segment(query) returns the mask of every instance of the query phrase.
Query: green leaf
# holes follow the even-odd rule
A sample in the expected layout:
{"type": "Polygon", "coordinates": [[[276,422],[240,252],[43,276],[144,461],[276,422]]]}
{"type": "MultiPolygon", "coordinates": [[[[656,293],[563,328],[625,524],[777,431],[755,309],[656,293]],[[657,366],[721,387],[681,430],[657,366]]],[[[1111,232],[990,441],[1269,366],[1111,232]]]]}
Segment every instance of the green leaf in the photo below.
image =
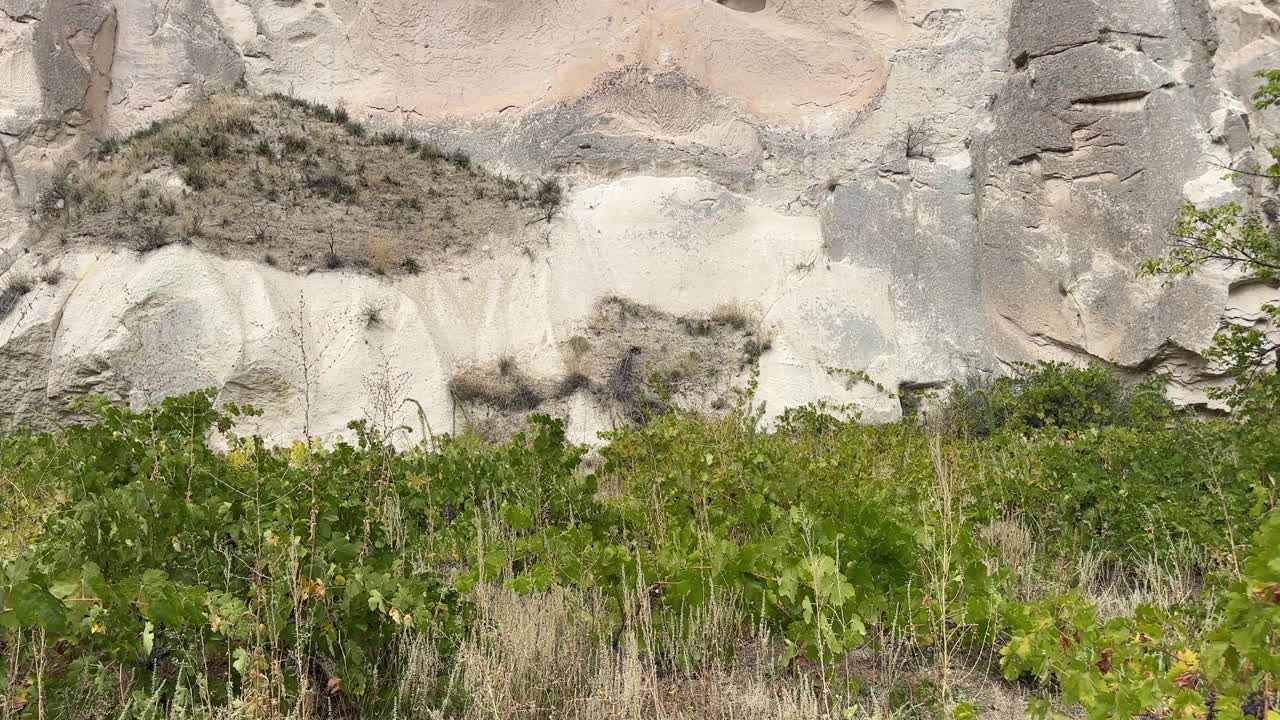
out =
{"type": "Polygon", "coordinates": [[[503,521],[510,527],[515,530],[519,531],[532,529],[533,525],[533,512],[529,509],[523,506],[504,503],[500,512],[503,521]]]}

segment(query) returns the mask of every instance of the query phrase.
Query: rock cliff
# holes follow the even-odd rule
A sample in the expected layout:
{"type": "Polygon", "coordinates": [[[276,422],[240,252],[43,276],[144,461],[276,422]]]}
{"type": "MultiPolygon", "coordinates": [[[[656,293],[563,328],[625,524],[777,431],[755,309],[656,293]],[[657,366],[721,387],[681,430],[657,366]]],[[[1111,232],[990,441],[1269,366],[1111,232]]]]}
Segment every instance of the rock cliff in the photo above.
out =
{"type": "Polygon", "coordinates": [[[568,0],[0,0],[0,250],[0,280],[13,286],[0,321],[0,416],[4,423],[58,419],[72,397],[98,391],[138,403],[207,385],[266,410],[260,427],[275,438],[331,433],[393,394],[416,398],[434,429],[535,408],[564,414],[581,440],[626,417],[640,396],[630,375],[658,372],[693,406],[721,407],[759,361],[758,396],[770,415],[813,400],[855,405],[871,420],[897,417],[900,394],[1028,360],[1100,361],[1131,371],[1168,370],[1176,398],[1195,403],[1217,378],[1200,356],[1225,318],[1249,317],[1278,292],[1217,271],[1170,289],[1134,276],[1138,261],[1160,253],[1179,202],[1250,201],[1251,188],[1222,169],[1254,161],[1278,131],[1276,120],[1250,114],[1253,70],[1280,65],[1280,3],[1270,0],[568,0]],[[205,193],[174,161],[132,150],[135,165],[109,163],[99,142],[226,108],[267,103],[270,92],[341,107],[369,136],[335,141],[286,105],[248,110],[266,151],[210,166],[221,195],[205,193]],[[359,199],[412,189],[400,205],[364,207],[316,192],[316,170],[286,165],[280,145],[308,136],[320,160],[364,177],[359,199]],[[68,174],[113,173],[88,221],[51,223],[38,210],[68,174]],[[139,245],[149,225],[112,204],[161,202],[177,203],[170,232],[204,237],[200,242],[139,245]],[[417,165],[376,153],[382,143],[447,148],[469,162],[417,165]],[[231,193],[238,179],[264,173],[285,183],[287,201],[231,193]],[[565,194],[553,218],[537,218],[532,187],[552,177],[565,194]],[[325,243],[365,262],[325,266],[325,243]],[[436,212],[429,199],[452,208],[426,225],[404,215],[436,212]],[[278,253],[238,238],[286,238],[278,253]],[[487,211],[489,181],[511,194],[487,211]]]}

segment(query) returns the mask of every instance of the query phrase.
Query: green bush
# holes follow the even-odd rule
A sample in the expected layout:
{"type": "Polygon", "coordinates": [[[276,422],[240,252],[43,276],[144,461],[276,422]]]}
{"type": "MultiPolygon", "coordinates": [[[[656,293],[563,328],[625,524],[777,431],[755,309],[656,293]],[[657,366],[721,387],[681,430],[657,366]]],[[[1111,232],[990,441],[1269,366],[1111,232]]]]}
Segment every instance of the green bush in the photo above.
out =
{"type": "MultiPolygon", "coordinates": [[[[1242,579],[1224,594],[1222,619],[1208,629],[1177,614],[1152,607],[1140,607],[1134,616],[1102,621],[1093,605],[1076,593],[1013,606],[1009,613],[1010,641],[1001,651],[1004,673],[1011,679],[1026,675],[1061,688],[1060,704],[1082,706],[1089,718],[1135,717],[1206,718],[1271,720],[1280,715],[1280,695],[1275,682],[1280,676],[1280,511],[1272,511],[1258,533],[1242,579]]],[[[1059,717],[1047,693],[1030,706],[1035,717],[1059,717]]]]}
{"type": "MultiPolygon", "coordinates": [[[[378,509],[393,505],[399,490],[377,476],[384,449],[363,432],[358,446],[340,444],[329,452],[297,443],[291,451],[271,451],[259,440],[228,437],[232,449],[223,456],[207,448],[207,434],[230,429],[232,417],[213,409],[211,392],[171,399],[140,415],[100,403],[92,408],[96,422],[57,435],[20,435],[7,439],[7,448],[22,447],[35,457],[24,468],[57,485],[66,498],[27,551],[5,567],[0,586],[0,627],[19,648],[22,633],[39,632],[49,645],[73,648],[50,696],[73,706],[82,691],[127,675],[134,687],[163,686],[166,703],[211,693],[215,699],[241,692],[274,662],[290,659],[279,671],[295,692],[306,682],[322,686],[332,678],[356,698],[378,690],[370,684],[392,659],[397,637],[408,629],[444,637],[461,627],[462,604],[437,573],[414,567],[402,550],[405,535],[425,530],[411,517],[403,522],[378,509]]],[[[69,714],[69,707],[53,707],[54,717],[69,714]]]]}
{"type": "Polygon", "coordinates": [[[1260,503],[1256,481],[1240,454],[1223,451],[1231,446],[1250,453],[1265,449],[1269,442],[1239,437],[1240,429],[1227,422],[1187,420],[1169,427],[1145,430],[1120,426],[1090,428],[1074,433],[1044,432],[1031,436],[1003,436],[972,446],[984,463],[989,480],[979,491],[980,501],[993,518],[1013,513],[1025,519],[1047,546],[1067,555],[1087,549],[1124,564],[1169,554],[1170,548],[1188,543],[1223,557],[1252,532],[1266,506],[1260,503]]]}
{"type": "Polygon", "coordinates": [[[1112,425],[1149,427],[1168,422],[1174,414],[1173,405],[1165,398],[1161,378],[1152,377],[1137,383],[1125,383],[1111,370],[1097,365],[1079,368],[1062,363],[1045,362],[1037,364],[1015,364],[1014,375],[990,380],[975,377],[953,387],[944,404],[941,415],[950,430],[962,436],[985,437],[1007,430],[1022,432],[1045,428],[1071,430],[1112,425]]]}
{"type": "MultiPolygon", "coordinates": [[[[1224,678],[1271,651],[1275,639],[1255,629],[1273,621],[1266,599],[1274,588],[1275,479],[1280,468],[1273,416],[1208,422],[1141,408],[1140,392],[1108,394],[1109,381],[1090,370],[1101,410],[1072,416],[1042,384],[1007,394],[1023,420],[985,436],[937,436],[915,422],[866,426],[811,407],[790,410],[766,433],[748,400],[718,420],[671,412],[610,434],[593,470],[584,468],[585,448],[567,442],[561,421],[534,415],[525,431],[498,445],[467,433],[396,451],[383,430],[352,422],[350,441],[275,449],[232,432],[241,407],[214,408],[211,392],[184,396],[139,413],[97,402],[88,407],[93,422],[54,432],[0,436],[0,483],[15,489],[0,515],[13,534],[0,580],[0,641],[17,650],[0,698],[29,694],[39,673],[46,710],[56,717],[100,688],[114,716],[122,703],[183,707],[198,695],[214,706],[272,687],[276,704],[303,703],[317,688],[369,716],[384,716],[395,703],[404,642],[436,647],[446,676],[457,641],[473,621],[465,596],[478,586],[500,583],[520,595],[566,588],[606,599],[602,628],[627,623],[641,597],[654,614],[643,630],[650,662],[692,663],[663,657],[688,618],[729,594],[782,642],[782,659],[797,667],[826,666],[889,635],[925,654],[981,650],[1006,637],[1005,671],[1063,684],[1109,652],[1138,669],[1117,681],[1112,709],[1152,708],[1142,684],[1170,669],[1182,647],[1134,636],[1196,639],[1201,628],[1220,627],[1196,646],[1206,685],[1223,698],[1250,699],[1224,678]],[[1146,557],[1186,543],[1201,552],[1204,576],[1245,567],[1245,583],[1227,595],[1223,583],[1205,582],[1207,596],[1186,612],[1144,611],[1137,617],[1101,622],[1081,593],[1021,603],[1008,583],[1009,560],[983,539],[992,522],[1012,515],[1026,520],[1043,550],[1016,570],[1062,589],[1061,566],[1086,548],[1100,552],[1121,575],[1146,557]],[[1248,560],[1250,537],[1271,511],[1248,560]],[[209,436],[220,436],[226,452],[210,450],[209,436]],[[36,637],[57,655],[32,649],[36,637]]],[[[1052,389],[1067,371],[1054,367],[1052,389]]]]}
{"type": "Polygon", "coordinates": [[[954,389],[943,409],[946,426],[973,455],[973,465],[989,479],[975,490],[976,511],[989,520],[1014,514],[1030,525],[1037,538],[1064,556],[1088,550],[1123,565],[1169,555],[1172,547],[1190,545],[1217,557],[1229,556],[1256,528],[1260,516],[1275,504],[1275,484],[1267,470],[1280,464],[1267,414],[1247,423],[1200,419],[1176,411],[1165,397],[1159,377],[1128,385],[1103,367],[1074,368],[1060,364],[1022,365],[1014,376],[987,383],[972,381],[954,389]]]}

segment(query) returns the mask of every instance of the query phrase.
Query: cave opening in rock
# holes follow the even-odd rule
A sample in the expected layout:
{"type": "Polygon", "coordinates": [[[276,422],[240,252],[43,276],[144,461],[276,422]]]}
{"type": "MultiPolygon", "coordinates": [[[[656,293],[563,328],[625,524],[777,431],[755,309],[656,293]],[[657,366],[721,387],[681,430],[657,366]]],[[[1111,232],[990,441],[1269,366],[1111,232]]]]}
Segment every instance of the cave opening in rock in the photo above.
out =
{"type": "Polygon", "coordinates": [[[767,4],[767,0],[717,0],[718,4],[733,10],[752,13],[759,12],[765,9],[767,4]]]}

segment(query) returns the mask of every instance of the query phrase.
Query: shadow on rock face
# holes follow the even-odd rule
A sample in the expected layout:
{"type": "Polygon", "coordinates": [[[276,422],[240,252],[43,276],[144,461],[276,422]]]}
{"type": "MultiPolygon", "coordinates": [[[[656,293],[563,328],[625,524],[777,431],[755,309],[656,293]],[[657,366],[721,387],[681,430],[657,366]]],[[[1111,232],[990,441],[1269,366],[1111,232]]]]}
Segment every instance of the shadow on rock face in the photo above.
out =
{"type": "Polygon", "coordinates": [[[722,5],[733,10],[752,13],[759,12],[765,9],[767,5],[767,0],[718,0],[718,4],[722,5]]]}

